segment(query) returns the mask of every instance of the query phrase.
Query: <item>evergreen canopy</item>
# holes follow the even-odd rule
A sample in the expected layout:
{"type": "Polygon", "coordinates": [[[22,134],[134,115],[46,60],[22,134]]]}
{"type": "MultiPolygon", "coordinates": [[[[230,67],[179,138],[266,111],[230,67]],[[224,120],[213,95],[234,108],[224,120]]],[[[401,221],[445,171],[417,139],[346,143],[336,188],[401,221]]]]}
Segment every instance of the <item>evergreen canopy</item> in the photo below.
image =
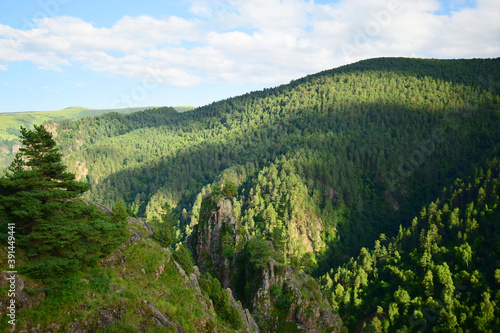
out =
{"type": "Polygon", "coordinates": [[[33,132],[21,126],[21,143],[23,144],[11,165],[5,177],[0,179],[0,197],[8,217],[16,223],[17,231],[25,235],[30,234],[34,225],[45,220],[55,212],[60,211],[64,202],[83,193],[89,189],[89,184],[75,180],[75,175],[66,171],[66,166],[61,162],[62,156],[51,134],[41,125],[35,126],[33,132]]]}
{"type": "Polygon", "coordinates": [[[19,242],[31,260],[24,267],[27,273],[42,278],[63,274],[82,264],[91,264],[100,257],[110,252],[125,239],[126,216],[123,206],[115,207],[111,218],[95,207],[75,198],[89,189],[89,184],[75,180],[75,175],[66,171],[66,166],[61,162],[62,157],[51,134],[42,126],[34,126],[34,131],[22,127],[20,140],[23,145],[5,176],[0,179],[0,210],[4,213],[3,228],[8,223],[15,223],[17,233],[23,235],[19,242]]]}

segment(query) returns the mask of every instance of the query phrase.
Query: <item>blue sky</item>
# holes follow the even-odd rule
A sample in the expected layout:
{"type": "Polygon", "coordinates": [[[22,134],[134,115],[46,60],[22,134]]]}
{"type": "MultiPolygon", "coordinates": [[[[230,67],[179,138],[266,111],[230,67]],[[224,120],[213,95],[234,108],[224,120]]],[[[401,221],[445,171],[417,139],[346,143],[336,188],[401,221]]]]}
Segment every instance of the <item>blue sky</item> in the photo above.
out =
{"type": "Polygon", "coordinates": [[[495,58],[500,56],[500,2],[496,0],[456,1],[418,0],[188,0],[172,1],[24,0],[20,1],[1,1],[0,6],[0,112],[60,109],[71,106],[102,108],[153,106],[203,105],[225,98],[282,84],[305,75],[372,57],[391,56],[447,58],[495,58]]]}

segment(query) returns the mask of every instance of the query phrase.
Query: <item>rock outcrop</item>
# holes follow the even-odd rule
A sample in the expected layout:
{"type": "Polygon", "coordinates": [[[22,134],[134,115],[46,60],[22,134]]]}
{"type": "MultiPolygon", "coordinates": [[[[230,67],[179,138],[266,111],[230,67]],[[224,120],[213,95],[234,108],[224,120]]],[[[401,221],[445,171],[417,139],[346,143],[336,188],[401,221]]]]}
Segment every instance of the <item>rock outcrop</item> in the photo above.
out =
{"type": "MultiPolygon", "coordinates": [[[[42,289],[41,285],[17,274],[12,274],[9,272],[2,272],[0,275],[0,288],[5,288],[10,291],[11,281],[15,284],[15,295],[12,299],[14,298],[17,311],[27,310],[38,305],[45,297],[45,293],[42,289]]],[[[0,296],[0,316],[2,316],[8,312],[7,307],[10,302],[10,299],[7,292],[0,296]]]]}
{"type": "Polygon", "coordinates": [[[243,309],[241,303],[236,301],[233,296],[232,290],[229,288],[227,288],[229,299],[231,305],[235,306],[242,318],[244,323],[245,332],[249,333],[253,332],[257,333],[260,332],[259,328],[255,321],[251,315],[248,309],[243,309]]]}
{"type": "Polygon", "coordinates": [[[266,268],[261,269],[260,274],[254,275],[250,284],[256,286],[251,293],[250,304],[245,305],[252,309],[252,314],[232,297],[235,293],[234,278],[238,274],[248,275],[247,269],[237,265],[238,259],[245,255],[244,248],[251,237],[239,231],[239,225],[233,216],[231,202],[224,198],[216,203],[210,202],[211,196],[205,199],[205,210],[200,215],[200,222],[193,230],[190,241],[195,260],[203,272],[215,272],[223,287],[228,289],[231,303],[235,306],[245,322],[245,332],[256,332],[260,327],[265,331],[274,331],[279,330],[278,317],[284,315],[287,322],[296,324],[297,328],[309,332],[321,332],[326,331],[339,332],[341,327],[341,320],[322,295],[320,289],[313,278],[302,272],[296,272],[290,267],[271,260],[266,268]],[[279,295],[273,294],[273,290],[279,290],[279,295]],[[239,272],[243,268],[245,272],[239,272]]]}
{"type": "Polygon", "coordinates": [[[275,262],[271,261],[267,269],[262,269],[262,286],[254,296],[252,303],[254,316],[258,322],[264,322],[269,327],[273,327],[277,324],[276,319],[273,315],[273,309],[277,307],[282,307],[286,314],[286,320],[296,324],[298,329],[301,329],[307,332],[340,332],[341,326],[341,319],[329,305],[327,300],[322,295],[319,287],[311,276],[301,272],[297,273],[290,266],[283,266],[284,270],[275,275],[275,262]],[[287,306],[283,306],[283,296],[288,304],[287,306]],[[272,292],[276,290],[280,293],[277,295],[272,292]]]}
{"type": "Polygon", "coordinates": [[[97,321],[97,327],[104,328],[109,326],[119,321],[125,314],[127,310],[124,305],[119,304],[114,306],[107,306],[101,309],[98,316],[97,321]]]}
{"type": "Polygon", "coordinates": [[[183,332],[182,328],[173,322],[171,318],[170,318],[163,313],[153,305],[147,301],[145,300],[141,302],[150,310],[152,314],[151,315],[154,322],[158,325],[166,327],[175,327],[177,333],[181,333],[183,332]]]}
{"type": "Polygon", "coordinates": [[[231,284],[236,270],[236,263],[239,252],[243,247],[247,240],[244,236],[238,234],[238,226],[232,214],[232,205],[230,199],[222,199],[216,203],[216,208],[213,210],[208,210],[203,213],[202,220],[195,228],[192,235],[191,240],[194,258],[196,262],[202,271],[215,271],[221,282],[222,288],[233,288],[231,284]]]}
{"type": "MultiPolygon", "coordinates": [[[[235,306],[242,318],[244,323],[244,331],[250,333],[259,332],[259,329],[248,309],[244,308],[241,303],[236,301],[233,296],[233,279],[237,271],[237,267],[236,263],[240,255],[244,245],[249,239],[238,233],[238,226],[232,212],[232,205],[230,199],[224,198],[214,205],[213,208],[205,211],[202,216],[201,223],[196,225],[188,242],[192,247],[194,257],[201,270],[205,272],[210,271],[216,273],[218,278],[221,282],[222,287],[229,291],[230,303],[235,306]]],[[[212,198],[206,198],[207,201],[212,198]]]]}

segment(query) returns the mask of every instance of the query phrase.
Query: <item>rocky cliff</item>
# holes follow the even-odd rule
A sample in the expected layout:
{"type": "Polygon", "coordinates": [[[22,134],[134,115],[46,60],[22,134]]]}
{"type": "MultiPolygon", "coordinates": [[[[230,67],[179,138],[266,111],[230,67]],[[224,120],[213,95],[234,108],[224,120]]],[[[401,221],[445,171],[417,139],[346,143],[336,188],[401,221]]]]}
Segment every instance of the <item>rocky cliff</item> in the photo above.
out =
{"type": "MultiPolygon", "coordinates": [[[[173,259],[172,250],[161,247],[149,237],[153,230],[150,225],[139,219],[129,217],[128,222],[130,238],[110,255],[100,261],[98,266],[87,272],[80,272],[75,276],[65,277],[47,284],[29,279],[21,275],[16,275],[16,324],[13,330],[5,315],[8,302],[7,293],[0,294],[0,332],[41,332],[96,332],[105,330],[111,332],[149,332],[153,331],[198,332],[208,331],[215,332],[234,332],[234,330],[221,320],[211,301],[203,296],[199,286],[200,273],[196,267],[193,274],[186,274],[180,265],[173,259]]],[[[250,327],[257,327],[251,316],[231,296],[232,302],[237,306],[244,323],[241,332],[257,332],[250,327]]],[[[0,274],[0,290],[5,290],[9,284],[7,271],[0,274]]],[[[1,270],[6,271],[5,261],[6,253],[0,248],[1,270]]],[[[111,210],[96,203],[97,207],[109,214],[111,210]]],[[[18,256],[20,265],[25,259],[24,254],[19,252],[18,256]]]]}
{"type": "Polygon", "coordinates": [[[248,308],[244,312],[251,310],[252,315],[261,330],[266,332],[295,331],[318,332],[328,331],[335,332],[340,331],[341,320],[321,294],[320,289],[313,278],[303,272],[296,271],[289,266],[272,259],[263,267],[256,269],[247,263],[251,260],[247,249],[248,243],[252,237],[244,232],[233,216],[231,202],[226,198],[213,197],[207,196],[203,202],[198,225],[194,229],[189,241],[196,262],[202,271],[215,273],[224,287],[230,289],[232,294],[237,295],[248,308]]]}
{"type": "Polygon", "coordinates": [[[199,224],[195,228],[190,241],[192,245],[194,258],[196,262],[202,271],[215,271],[221,282],[223,288],[228,288],[232,287],[232,281],[236,272],[236,264],[238,259],[242,253],[241,250],[248,239],[249,238],[237,232],[239,228],[232,214],[232,205],[229,199],[223,199],[215,203],[209,202],[210,198],[206,198],[205,202],[205,209],[202,213],[199,224]]]}

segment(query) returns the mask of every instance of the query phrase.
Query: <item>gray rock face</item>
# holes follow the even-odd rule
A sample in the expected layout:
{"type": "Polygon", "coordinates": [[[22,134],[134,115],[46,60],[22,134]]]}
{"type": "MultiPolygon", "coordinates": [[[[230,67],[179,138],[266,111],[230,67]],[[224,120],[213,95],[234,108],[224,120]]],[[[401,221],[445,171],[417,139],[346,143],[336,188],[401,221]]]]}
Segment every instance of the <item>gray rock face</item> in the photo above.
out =
{"type": "Polygon", "coordinates": [[[152,313],[152,320],[158,325],[160,325],[166,327],[175,327],[178,333],[182,333],[183,332],[182,328],[175,324],[169,317],[164,314],[152,304],[145,300],[141,302],[150,309],[152,313]]]}
{"type": "Polygon", "coordinates": [[[327,301],[322,295],[319,286],[313,287],[315,284],[310,281],[314,279],[303,272],[296,273],[290,266],[285,266],[283,274],[275,274],[275,263],[271,261],[267,269],[262,269],[262,286],[256,294],[252,301],[254,312],[254,317],[259,321],[264,321],[273,324],[274,319],[270,317],[271,297],[270,289],[275,285],[290,295],[290,305],[288,310],[287,321],[296,323],[298,328],[308,332],[340,332],[341,326],[341,320],[337,313],[329,306],[327,301]]]}
{"type": "MultiPolygon", "coordinates": [[[[205,212],[204,218],[207,222],[202,225],[198,225],[193,233],[196,240],[196,244],[192,244],[195,260],[202,271],[215,270],[221,282],[222,287],[229,291],[230,301],[236,308],[242,317],[244,324],[244,331],[250,333],[259,332],[259,328],[248,310],[243,308],[241,304],[234,299],[231,288],[233,279],[237,271],[236,261],[239,255],[238,246],[244,244],[247,240],[241,235],[237,235],[238,226],[232,212],[232,205],[230,200],[225,199],[218,202],[215,211],[211,212],[205,212]],[[223,241],[230,244],[235,253],[231,258],[225,255],[223,241]]],[[[195,266],[195,273],[190,275],[193,287],[197,288],[197,278],[195,286],[193,279],[195,277],[199,278],[200,274],[197,266],[195,266]]],[[[211,299],[209,307],[213,313],[213,305],[211,299]]]]}
{"type": "Polygon", "coordinates": [[[190,281],[190,280],[187,276],[183,268],[175,261],[173,261],[173,262],[177,268],[179,272],[186,282],[187,283],[191,282],[190,281]]]}
{"type": "Polygon", "coordinates": [[[231,285],[235,272],[236,261],[238,257],[238,244],[246,242],[242,235],[236,235],[237,225],[232,213],[232,205],[230,199],[225,199],[218,202],[215,211],[211,212],[205,212],[203,219],[208,221],[202,225],[198,225],[195,230],[196,244],[193,244],[193,251],[196,262],[203,271],[215,270],[221,282],[223,288],[233,287],[231,285]],[[223,250],[223,241],[231,244],[235,254],[231,258],[226,256],[223,250]]]}
{"type": "Polygon", "coordinates": [[[202,294],[198,281],[198,279],[195,273],[191,273],[190,275],[190,279],[192,287],[197,290],[197,291],[200,295],[202,294]]]}
{"type": "Polygon", "coordinates": [[[241,303],[236,301],[233,296],[231,288],[227,288],[227,292],[228,290],[230,304],[231,304],[236,307],[242,318],[244,323],[244,328],[245,332],[250,333],[260,333],[258,326],[251,315],[248,309],[243,309],[241,303]]]}
{"type": "Polygon", "coordinates": [[[278,328],[278,321],[271,314],[275,305],[271,293],[272,287],[276,285],[290,295],[290,304],[287,316],[287,321],[296,323],[298,328],[308,332],[339,331],[341,326],[341,320],[334,311],[322,310],[329,308],[327,301],[323,298],[319,289],[308,291],[309,296],[304,297],[303,292],[307,285],[314,285],[311,277],[303,273],[294,272],[292,268],[276,262],[272,260],[256,277],[261,288],[253,294],[251,303],[253,311],[253,315],[238,302],[234,299],[232,291],[235,288],[231,284],[237,272],[236,260],[242,255],[244,246],[251,237],[237,234],[238,225],[232,215],[232,206],[229,200],[225,199],[218,202],[214,211],[203,211],[199,224],[193,231],[192,237],[195,241],[191,243],[195,256],[195,260],[202,271],[215,271],[223,287],[229,291],[231,305],[235,306],[243,319],[245,332],[259,332],[257,322],[264,327],[278,328]],[[233,247],[231,251],[227,251],[228,244],[233,247]],[[228,252],[234,252],[231,258],[228,252]]]}
{"type": "MultiPolygon", "coordinates": [[[[11,274],[7,272],[2,272],[0,275],[0,287],[6,287],[8,291],[11,285],[11,281],[15,281],[15,298],[17,310],[27,310],[39,304],[45,297],[45,292],[41,291],[34,294],[30,294],[26,293],[26,290],[35,290],[40,288],[39,285],[27,279],[16,274],[11,274]]],[[[10,302],[10,299],[7,292],[0,296],[0,317],[7,312],[7,307],[10,302]]]]}

